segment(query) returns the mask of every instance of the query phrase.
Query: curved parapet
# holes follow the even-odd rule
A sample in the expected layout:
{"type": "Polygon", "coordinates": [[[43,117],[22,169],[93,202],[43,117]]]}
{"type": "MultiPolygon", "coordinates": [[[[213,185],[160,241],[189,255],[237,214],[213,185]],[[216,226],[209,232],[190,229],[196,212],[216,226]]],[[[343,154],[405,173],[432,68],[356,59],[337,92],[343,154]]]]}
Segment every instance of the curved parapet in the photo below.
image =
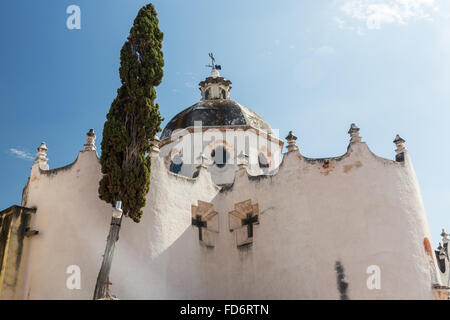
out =
{"type": "MultiPolygon", "coordinates": [[[[122,299],[274,299],[433,299],[432,285],[441,285],[443,277],[432,265],[447,269],[448,264],[436,264],[434,253],[425,244],[430,237],[426,217],[416,176],[402,139],[396,139],[396,162],[375,156],[361,140],[356,125],[349,130],[351,140],[346,153],[339,157],[315,159],[302,156],[293,134],[288,136],[288,150],[279,166],[265,175],[252,175],[247,153],[238,154],[233,184],[217,186],[208,169],[206,155],[200,155],[192,178],[173,173],[167,169],[164,151],[156,140],[152,142],[151,184],[141,223],[124,218],[111,272],[112,292],[122,299]]],[[[45,299],[91,299],[111,218],[111,206],[98,199],[98,183],[101,177],[100,164],[91,139],[75,162],[63,168],[48,170],[46,153],[43,147],[24,191],[22,206],[37,208],[30,227],[40,233],[26,241],[24,279],[21,297],[45,299]],[[72,266],[78,266],[81,273],[81,289],[69,289],[67,270],[78,270],[72,266]]]]}
{"type": "MultiPolygon", "coordinates": [[[[42,169],[39,163],[33,164],[29,181],[24,191],[23,204],[37,208],[36,214],[32,222],[32,226],[41,232],[28,243],[23,288],[18,294],[18,298],[41,299],[91,299],[100,265],[111,218],[111,206],[98,198],[98,184],[101,177],[101,168],[97,154],[91,143],[88,150],[81,151],[74,162],[64,167],[53,169],[42,169]],[[81,273],[81,289],[74,290],[67,286],[68,275],[65,270],[76,270],[70,266],[78,266],[81,273]]],[[[169,172],[164,166],[163,159],[158,156],[158,148],[152,154],[151,186],[141,222],[137,224],[126,218],[122,223],[120,240],[117,245],[111,276],[115,285],[111,290],[121,298],[158,298],[169,297],[161,282],[171,259],[175,257],[170,248],[188,231],[192,232],[190,215],[191,207],[198,200],[209,201],[218,193],[220,188],[214,185],[208,172],[200,169],[197,178],[188,178],[169,172]],[[114,281],[123,278],[129,278],[127,282],[114,281]],[[134,274],[128,275],[131,267],[134,274]]]]}
{"type": "Polygon", "coordinates": [[[353,141],[344,156],[321,159],[304,158],[297,149],[286,153],[276,175],[251,177],[245,170],[239,171],[232,186],[222,189],[218,211],[230,211],[234,204],[249,199],[254,203],[258,203],[261,214],[253,235],[251,253],[247,254],[249,260],[242,262],[234,252],[236,269],[249,269],[255,286],[248,283],[245,275],[239,276],[238,282],[249,291],[242,292],[242,297],[263,298],[277,297],[290,298],[314,298],[337,299],[342,295],[336,281],[335,265],[339,263],[345,271],[348,287],[345,295],[352,299],[392,299],[401,298],[424,299],[432,298],[430,267],[423,244],[424,237],[429,237],[427,221],[416,176],[409,156],[405,154],[402,162],[388,160],[375,156],[364,142],[353,141]],[[381,282],[378,287],[369,280],[373,270],[379,271],[381,282]],[[268,263],[268,261],[283,261],[283,263],[268,263]]]}

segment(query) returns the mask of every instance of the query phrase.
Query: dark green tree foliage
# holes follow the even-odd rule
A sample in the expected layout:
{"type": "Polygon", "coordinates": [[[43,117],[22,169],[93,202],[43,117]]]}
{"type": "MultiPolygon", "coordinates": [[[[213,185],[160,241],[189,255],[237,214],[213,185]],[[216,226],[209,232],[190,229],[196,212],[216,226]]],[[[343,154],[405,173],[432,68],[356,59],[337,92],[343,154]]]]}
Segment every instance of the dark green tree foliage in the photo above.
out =
{"type": "Polygon", "coordinates": [[[130,31],[130,35],[121,50],[120,61],[120,78],[122,83],[108,113],[103,132],[103,139],[101,143],[102,153],[100,158],[103,176],[99,184],[99,198],[115,206],[116,201],[121,200],[123,213],[139,223],[142,214],[142,209],[145,205],[145,195],[149,192],[150,172],[150,158],[148,154],[151,147],[150,142],[161,129],[160,125],[162,121],[158,104],[153,103],[156,97],[155,87],[161,83],[164,63],[162,49],[163,32],[159,31],[157,13],[152,4],[148,4],[140,10],[130,31]]]}

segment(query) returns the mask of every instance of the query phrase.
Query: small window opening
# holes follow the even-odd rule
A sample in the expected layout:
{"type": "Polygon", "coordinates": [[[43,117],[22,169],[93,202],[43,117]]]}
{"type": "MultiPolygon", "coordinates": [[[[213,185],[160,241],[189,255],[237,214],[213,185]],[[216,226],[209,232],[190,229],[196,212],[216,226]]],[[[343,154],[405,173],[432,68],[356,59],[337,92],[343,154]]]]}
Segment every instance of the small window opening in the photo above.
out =
{"type": "Polygon", "coordinates": [[[263,153],[259,153],[258,157],[259,167],[262,168],[267,168],[269,167],[269,163],[266,157],[263,153]]]}
{"type": "Polygon", "coordinates": [[[225,166],[229,157],[229,155],[225,148],[221,147],[217,147],[216,149],[211,152],[211,157],[214,161],[214,163],[217,167],[221,168],[225,166]]]}

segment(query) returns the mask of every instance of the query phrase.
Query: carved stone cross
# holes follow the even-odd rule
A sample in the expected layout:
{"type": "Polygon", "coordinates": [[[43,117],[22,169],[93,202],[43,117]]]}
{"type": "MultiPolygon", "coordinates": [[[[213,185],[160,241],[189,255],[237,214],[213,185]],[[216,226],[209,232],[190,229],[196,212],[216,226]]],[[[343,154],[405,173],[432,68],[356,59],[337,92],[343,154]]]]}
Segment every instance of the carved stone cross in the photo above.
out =
{"type": "Polygon", "coordinates": [[[247,213],[247,217],[246,218],[242,220],[242,226],[247,226],[247,232],[248,238],[252,238],[253,236],[253,224],[259,223],[258,222],[258,216],[252,216],[252,213],[247,213]]]}
{"type": "Polygon", "coordinates": [[[202,229],[207,227],[207,222],[202,220],[202,216],[197,214],[195,218],[192,218],[192,225],[198,227],[199,235],[199,240],[202,241],[203,241],[202,229]]]}
{"type": "Polygon", "coordinates": [[[234,204],[236,209],[230,212],[229,213],[229,217],[230,231],[235,232],[236,236],[236,242],[238,247],[249,244],[253,243],[254,229],[254,225],[259,223],[259,207],[257,203],[252,203],[251,199],[234,204]]]}
{"type": "Polygon", "coordinates": [[[218,213],[214,209],[214,204],[198,200],[198,205],[191,205],[191,211],[192,225],[198,228],[198,234],[200,243],[209,247],[214,247],[215,243],[215,237],[213,234],[219,232],[219,224],[218,213]]]}

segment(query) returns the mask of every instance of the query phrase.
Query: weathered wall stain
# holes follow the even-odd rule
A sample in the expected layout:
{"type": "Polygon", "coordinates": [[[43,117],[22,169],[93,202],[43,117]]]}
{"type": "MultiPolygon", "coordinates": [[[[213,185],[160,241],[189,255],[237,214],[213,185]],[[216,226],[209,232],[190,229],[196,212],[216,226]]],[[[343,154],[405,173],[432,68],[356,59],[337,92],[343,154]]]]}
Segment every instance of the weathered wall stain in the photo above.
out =
{"type": "Polygon", "coordinates": [[[359,168],[362,167],[362,162],[360,161],[356,161],[354,164],[344,165],[343,168],[344,173],[348,173],[353,167],[359,168]]]}

